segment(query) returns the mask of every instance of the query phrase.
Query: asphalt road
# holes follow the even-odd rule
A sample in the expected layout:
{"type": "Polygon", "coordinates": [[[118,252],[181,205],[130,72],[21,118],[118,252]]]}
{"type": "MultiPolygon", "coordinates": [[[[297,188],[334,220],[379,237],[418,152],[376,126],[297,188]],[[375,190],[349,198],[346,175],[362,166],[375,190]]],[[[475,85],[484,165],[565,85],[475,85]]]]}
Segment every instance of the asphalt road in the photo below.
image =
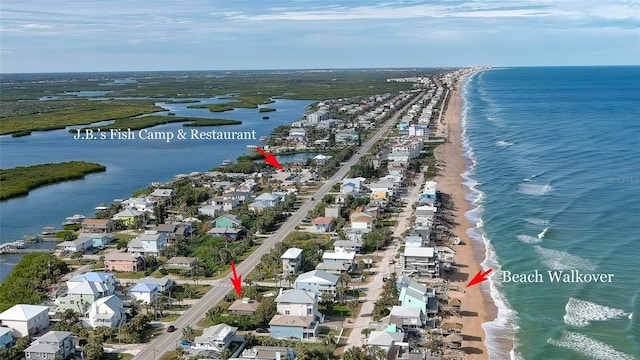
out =
{"type": "MultiPolygon", "coordinates": [[[[419,93],[419,96],[415,96],[404,108],[397,112],[380,128],[376,134],[363,144],[356,154],[349,159],[312,197],[316,200],[306,202],[269,238],[245,260],[236,266],[237,274],[242,275],[249,274],[259,263],[262,256],[270,251],[277,242],[283,241],[286,237],[316,205],[319,199],[323,198],[332,188],[335,184],[346,176],[351,167],[356,164],[363,154],[367,153],[376,142],[397,122],[399,115],[421,97],[424,93],[419,93]]],[[[172,333],[165,333],[140,351],[134,358],[142,360],[159,360],[164,353],[175,350],[182,336],[182,329],[188,325],[193,326],[203,318],[208,310],[221,301],[233,288],[228,278],[224,278],[214,282],[211,290],[204,295],[198,302],[191,307],[172,324],[178,329],[172,333]]]]}

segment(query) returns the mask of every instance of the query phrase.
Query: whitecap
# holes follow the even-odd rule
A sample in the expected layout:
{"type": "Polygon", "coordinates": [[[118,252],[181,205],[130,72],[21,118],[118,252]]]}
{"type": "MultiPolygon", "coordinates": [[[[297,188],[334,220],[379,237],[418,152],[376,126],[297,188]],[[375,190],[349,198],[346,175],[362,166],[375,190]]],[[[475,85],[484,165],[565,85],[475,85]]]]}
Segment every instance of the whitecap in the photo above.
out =
{"type": "Polygon", "coordinates": [[[542,241],[542,239],[541,238],[528,235],[524,234],[520,234],[522,235],[517,235],[517,239],[522,242],[525,243],[538,243],[542,241]]]}
{"type": "Polygon", "coordinates": [[[540,256],[542,263],[549,268],[553,270],[578,270],[591,271],[595,270],[595,266],[588,260],[575,255],[570,254],[566,252],[544,248],[540,246],[536,246],[535,249],[536,253],[540,256]]]}
{"type": "Polygon", "coordinates": [[[541,241],[544,237],[549,229],[548,227],[547,227],[543,229],[543,231],[537,234],[537,238],[541,241]]]}
{"type": "Polygon", "coordinates": [[[547,343],[560,347],[572,350],[587,358],[598,360],[633,360],[633,357],[625,353],[619,351],[607,344],[588,337],[585,335],[564,330],[559,340],[551,338],[547,340],[547,343]]]}
{"type": "Polygon", "coordinates": [[[535,196],[543,196],[548,194],[552,191],[553,187],[551,185],[547,184],[542,185],[538,184],[519,184],[519,192],[526,195],[535,196]]]}
{"type": "Polygon", "coordinates": [[[538,225],[543,226],[549,225],[549,220],[547,220],[536,218],[525,218],[524,220],[529,223],[534,225],[538,225]]]}
{"type": "Polygon", "coordinates": [[[496,145],[500,147],[509,147],[515,145],[515,143],[511,142],[503,141],[501,140],[496,142],[496,145]]]}
{"type": "Polygon", "coordinates": [[[565,307],[564,322],[568,325],[576,327],[585,327],[589,325],[591,321],[601,321],[623,317],[629,315],[620,309],[612,308],[595,303],[571,297],[565,307]]]}

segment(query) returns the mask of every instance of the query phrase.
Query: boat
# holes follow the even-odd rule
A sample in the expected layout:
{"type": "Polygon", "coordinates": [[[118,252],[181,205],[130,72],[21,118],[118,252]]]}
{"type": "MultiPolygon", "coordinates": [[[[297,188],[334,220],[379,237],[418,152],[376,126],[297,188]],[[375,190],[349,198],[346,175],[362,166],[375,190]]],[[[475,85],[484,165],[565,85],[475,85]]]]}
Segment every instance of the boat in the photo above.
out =
{"type": "Polygon", "coordinates": [[[225,159],[221,164],[222,166],[226,166],[234,164],[232,163],[234,162],[230,159],[225,159]]]}
{"type": "Polygon", "coordinates": [[[169,112],[168,115],[170,116],[174,116],[177,114],[174,112],[169,112]]]}
{"type": "Polygon", "coordinates": [[[263,143],[267,141],[268,139],[268,137],[266,136],[262,136],[258,139],[260,140],[258,141],[263,143]]]}
{"type": "Polygon", "coordinates": [[[257,146],[255,145],[248,145],[247,144],[246,149],[250,151],[255,151],[257,150],[257,146]]]}
{"type": "Polygon", "coordinates": [[[75,214],[75,215],[65,218],[65,222],[62,223],[63,226],[78,224],[82,223],[85,219],[85,216],[80,214],[75,214]]]}
{"type": "Polygon", "coordinates": [[[271,118],[268,116],[263,116],[262,118],[263,120],[267,120],[271,118]]]}

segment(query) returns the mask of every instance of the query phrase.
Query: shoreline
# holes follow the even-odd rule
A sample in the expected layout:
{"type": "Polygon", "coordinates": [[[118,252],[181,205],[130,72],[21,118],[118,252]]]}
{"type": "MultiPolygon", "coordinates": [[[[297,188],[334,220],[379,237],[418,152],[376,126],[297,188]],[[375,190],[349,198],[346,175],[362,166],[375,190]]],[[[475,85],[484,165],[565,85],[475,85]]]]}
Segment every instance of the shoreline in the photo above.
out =
{"type": "MultiPolygon", "coordinates": [[[[461,306],[460,317],[454,320],[464,325],[461,333],[463,340],[462,349],[465,353],[465,359],[489,359],[488,347],[485,343],[487,338],[483,324],[495,321],[498,317],[498,308],[488,291],[482,288],[488,288],[489,282],[470,287],[465,289],[466,283],[482,268],[481,264],[486,260],[486,244],[474,241],[466,232],[476,226],[471,224],[466,215],[469,210],[473,210],[473,204],[465,198],[470,192],[463,183],[463,176],[468,170],[467,161],[464,156],[462,133],[462,115],[463,101],[460,89],[464,88],[466,76],[457,83],[456,90],[452,91],[445,112],[443,123],[437,125],[439,132],[446,134],[446,142],[436,147],[434,153],[439,168],[439,172],[435,179],[441,192],[449,195],[454,205],[452,210],[456,225],[451,231],[462,240],[461,245],[454,248],[456,252],[456,272],[451,274],[449,278],[453,287],[457,287],[461,291],[450,291],[448,295],[452,298],[457,298],[461,300],[461,306]]],[[[513,348],[513,340],[509,348],[513,348]]]]}

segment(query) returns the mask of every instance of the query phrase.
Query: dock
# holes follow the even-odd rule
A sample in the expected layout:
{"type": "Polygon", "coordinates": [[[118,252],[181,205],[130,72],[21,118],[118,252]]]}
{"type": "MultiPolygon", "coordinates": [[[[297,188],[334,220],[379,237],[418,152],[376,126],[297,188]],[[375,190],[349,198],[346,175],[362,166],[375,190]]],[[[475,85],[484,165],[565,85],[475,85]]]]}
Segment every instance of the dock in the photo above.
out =
{"type": "Polygon", "coordinates": [[[29,248],[25,248],[25,243],[21,239],[17,241],[1,244],[0,245],[0,254],[20,254],[41,253],[53,253],[54,249],[29,248]]]}

